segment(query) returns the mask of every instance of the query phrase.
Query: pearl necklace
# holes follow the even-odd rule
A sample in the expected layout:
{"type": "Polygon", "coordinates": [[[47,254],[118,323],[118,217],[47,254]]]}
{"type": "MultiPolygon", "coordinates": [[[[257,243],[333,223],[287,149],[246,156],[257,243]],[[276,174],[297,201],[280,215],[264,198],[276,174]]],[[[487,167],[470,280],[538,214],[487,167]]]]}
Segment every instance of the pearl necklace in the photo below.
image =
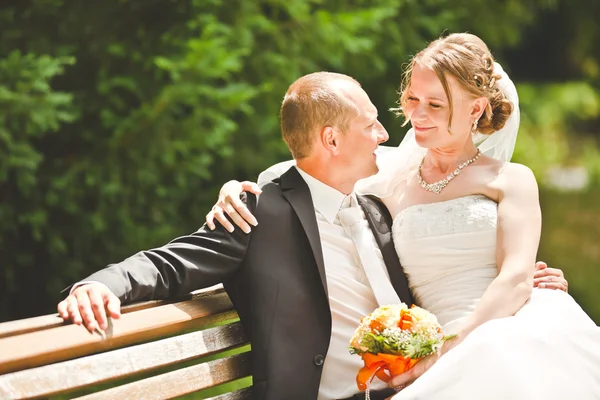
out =
{"type": "Polygon", "coordinates": [[[433,183],[426,183],[422,177],[421,169],[425,159],[425,156],[422,160],[419,165],[417,178],[419,183],[422,188],[433,193],[440,194],[443,189],[448,185],[450,181],[456,177],[465,167],[469,165],[475,161],[480,157],[481,154],[478,148],[476,155],[472,158],[466,161],[461,164],[451,173],[447,177],[443,179],[433,183]]]}

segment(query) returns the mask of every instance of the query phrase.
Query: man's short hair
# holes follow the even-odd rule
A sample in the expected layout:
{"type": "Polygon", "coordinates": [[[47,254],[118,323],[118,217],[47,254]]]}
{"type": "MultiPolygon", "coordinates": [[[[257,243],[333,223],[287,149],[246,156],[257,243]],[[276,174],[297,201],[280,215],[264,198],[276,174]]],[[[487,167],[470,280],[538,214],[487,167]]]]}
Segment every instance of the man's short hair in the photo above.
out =
{"type": "Polygon", "coordinates": [[[345,133],[348,129],[351,122],[358,114],[359,110],[352,100],[346,95],[337,83],[344,83],[351,82],[360,86],[356,80],[346,75],[328,72],[316,72],[302,77],[295,81],[289,88],[283,100],[280,112],[282,135],[294,159],[301,159],[310,155],[315,136],[326,126],[334,127],[345,133]]]}

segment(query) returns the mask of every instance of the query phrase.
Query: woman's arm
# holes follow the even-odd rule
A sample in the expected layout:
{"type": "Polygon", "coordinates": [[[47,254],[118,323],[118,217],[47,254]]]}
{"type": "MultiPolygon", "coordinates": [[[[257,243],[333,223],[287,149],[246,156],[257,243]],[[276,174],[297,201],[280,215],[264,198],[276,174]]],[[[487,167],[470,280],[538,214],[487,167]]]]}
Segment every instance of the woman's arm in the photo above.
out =
{"type": "Polygon", "coordinates": [[[287,160],[289,161],[284,161],[277,164],[271,166],[266,169],[259,174],[257,182],[259,185],[273,180],[280,177],[282,175],[291,167],[296,165],[296,160],[287,160]]]}
{"type": "Polygon", "coordinates": [[[537,183],[531,169],[519,164],[508,164],[498,178],[498,186],[500,193],[498,204],[497,248],[497,257],[498,275],[490,285],[479,302],[475,310],[459,333],[459,339],[467,335],[477,327],[490,320],[514,315],[521,308],[531,295],[533,286],[534,266],[541,233],[541,213],[537,183]]]}
{"type": "Polygon", "coordinates": [[[259,174],[257,183],[246,181],[241,182],[234,180],[225,183],[220,190],[217,202],[206,216],[206,222],[209,229],[214,230],[216,226],[214,222],[215,218],[230,233],[234,231],[235,227],[225,216],[226,213],[232,220],[243,232],[248,233],[251,231],[251,225],[255,227],[258,223],[255,218],[240,199],[240,194],[245,191],[253,193],[257,195],[261,193],[260,184],[266,183],[278,178],[290,168],[296,164],[294,160],[288,160],[271,166],[259,174]]]}

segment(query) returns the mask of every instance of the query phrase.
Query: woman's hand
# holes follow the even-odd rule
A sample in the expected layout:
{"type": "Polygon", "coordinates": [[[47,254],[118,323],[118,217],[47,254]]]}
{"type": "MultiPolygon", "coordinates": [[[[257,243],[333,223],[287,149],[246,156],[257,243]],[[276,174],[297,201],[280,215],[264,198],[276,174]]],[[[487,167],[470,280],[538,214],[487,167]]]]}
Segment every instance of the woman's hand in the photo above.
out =
{"type": "Polygon", "coordinates": [[[240,194],[245,191],[253,193],[257,195],[263,192],[255,182],[245,181],[241,182],[233,180],[224,184],[219,193],[218,201],[206,216],[206,222],[209,229],[214,230],[215,228],[214,220],[216,219],[229,233],[233,232],[235,228],[233,224],[226,218],[225,213],[229,216],[237,226],[241,228],[245,233],[249,233],[251,229],[250,225],[257,226],[258,223],[256,219],[240,199],[240,194]]]}
{"type": "Polygon", "coordinates": [[[445,354],[461,342],[463,337],[462,335],[458,335],[445,341],[442,345],[438,352],[425,357],[419,361],[411,368],[407,371],[401,374],[392,377],[392,378],[388,383],[389,387],[393,388],[399,391],[411,384],[422,375],[437,362],[439,358],[445,354]]]}

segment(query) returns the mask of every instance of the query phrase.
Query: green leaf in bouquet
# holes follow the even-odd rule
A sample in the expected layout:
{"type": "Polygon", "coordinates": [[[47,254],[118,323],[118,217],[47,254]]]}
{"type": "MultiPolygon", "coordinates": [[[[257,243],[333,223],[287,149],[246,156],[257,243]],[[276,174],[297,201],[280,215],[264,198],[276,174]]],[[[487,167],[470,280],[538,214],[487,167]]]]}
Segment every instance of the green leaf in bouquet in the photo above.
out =
{"type": "Polygon", "coordinates": [[[360,344],[365,347],[368,348],[368,352],[376,354],[382,352],[384,345],[383,343],[384,341],[383,337],[369,333],[362,338],[360,344]]]}
{"type": "Polygon", "coordinates": [[[402,343],[400,342],[395,341],[389,338],[383,338],[382,336],[382,347],[383,345],[382,353],[397,355],[401,355],[402,353],[402,343]]]}
{"type": "Polygon", "coordinates": [[[449,334],[451,335],[444,336],[442,340],[445,341],[452,339],[458,336],[456,335],[458,334],[449,334]]]}
{"type": "Polygon", "coordinates": [[[411,341],[407,344],[404,353],[404,357],[415,358],[419,358],[424,357],[435,352],[440,344],[440,340],[432,339],[423,341],[422,339],[415,335],[411,341]]]}

